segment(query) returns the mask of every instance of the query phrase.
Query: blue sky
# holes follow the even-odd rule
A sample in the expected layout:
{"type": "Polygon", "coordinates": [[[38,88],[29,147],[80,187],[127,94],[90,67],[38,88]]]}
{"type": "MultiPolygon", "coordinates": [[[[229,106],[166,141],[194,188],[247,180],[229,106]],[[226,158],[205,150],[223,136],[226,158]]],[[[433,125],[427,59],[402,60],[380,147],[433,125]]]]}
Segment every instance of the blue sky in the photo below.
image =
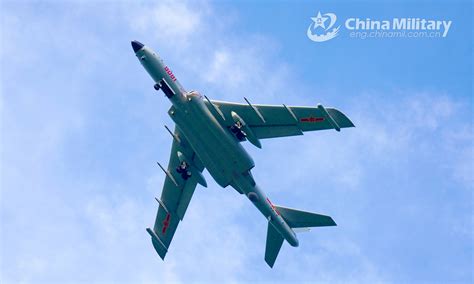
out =
{"type": "Polygon", "coordinates": [[[473,177],[472,2],[451,1],[354,2],[330,1],[279,2],[261,1],[214,2],[202,1],[169,2],[1,1],[1,26],[1,113],[0,278],[2,283],[71,283],[262,282],[343,282],[366,283],[473,282],[473,177]],[[198,187],[186,215],[175,236],[165,262],[159,260],[144,229],[153,223],[157,207],[153,197],[160,195],[164,177],[154,162],[168,162],[171,141],[162,124],[173,125],[166,112],[171,103],[152,89],[153,83],[136,59],[129,44],[134,38],[154,48],[173,69],[185,89],[196,89],[213,99],[243,102],[243,95],[255,103],[335,106],[348,115],[356,125],[355,129],[309,133],[304,136],[262,141],[262,150],[245,145],[256,161],[255,179],[276,204],[332,215],[338,227],[316,229],[299,235],[300,247],[294,248],[284,244],[273,270],[263,261],[267,222],[246,199],[230,188],[220,189],[206,172],[209,188],[198,187]],[[453,21],[446,38],[353,39],[343,27],[338,37],[323,43],[311,42],[305,32],[318,11],[336,13],[340,24],[349,17],[380,19],[406,16],[453,21]]]}

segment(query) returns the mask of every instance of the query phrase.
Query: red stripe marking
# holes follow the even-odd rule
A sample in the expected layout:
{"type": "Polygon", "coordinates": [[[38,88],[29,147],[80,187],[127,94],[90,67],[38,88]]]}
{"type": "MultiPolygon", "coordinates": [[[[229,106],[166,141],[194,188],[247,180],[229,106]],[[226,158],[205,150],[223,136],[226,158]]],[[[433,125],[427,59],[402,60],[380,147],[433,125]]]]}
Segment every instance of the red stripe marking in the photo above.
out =
{"type": "Polygon", "coordinates": [[[280,215],[279,211],[277,210],[276,209],[272,202],[270,201],[268,197],[266,199],[270,205],[273,210],[278,214],[276,215],[280,215]]]}
{"type": "Polygon", "coordinates": [[[324,118],[322,117],[308,117],[304,118],[301,118],[300,121],[303,122],[319,122],[324,121],[324,118]]]}
{"type": "Polygon", "coordinates": [[[162,231],[163,234],[166,234],[167,228],[169,227],[170,221],[170,214],[168,213],[165,218],[165,219],[162,224],[163,224],[162,231]]]}

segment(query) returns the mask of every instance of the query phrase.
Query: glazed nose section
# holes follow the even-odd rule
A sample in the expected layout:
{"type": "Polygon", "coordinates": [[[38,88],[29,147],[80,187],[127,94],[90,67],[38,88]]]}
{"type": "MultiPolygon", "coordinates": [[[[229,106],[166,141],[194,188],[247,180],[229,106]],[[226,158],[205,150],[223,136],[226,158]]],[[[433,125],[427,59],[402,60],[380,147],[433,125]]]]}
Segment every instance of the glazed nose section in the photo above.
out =
{"type": "Polygon", "coordinates": [[[137,52],[144,47],[144,45],[138,41],[134,40],[135,41],[131,41],[131,44],[133,49],[135,53],[137,52]]]}

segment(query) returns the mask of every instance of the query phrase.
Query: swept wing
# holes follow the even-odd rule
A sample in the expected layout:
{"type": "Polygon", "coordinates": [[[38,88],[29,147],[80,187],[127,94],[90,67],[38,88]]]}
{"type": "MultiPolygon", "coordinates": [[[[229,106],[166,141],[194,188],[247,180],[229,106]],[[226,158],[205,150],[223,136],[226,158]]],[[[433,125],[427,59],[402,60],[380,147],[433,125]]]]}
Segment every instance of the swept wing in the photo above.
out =
{"type": "Polygon", "coordinates": [[[186,156],[189,160],[187,162],[192,169],[201,173],[204,167],[194,152],[189,145],[185,138],[180,132],[177,127],[174,132],[174,137],[168,167],[166,171],[166,177],[160,200],[157,199],[159,205],[153,229],[148,228],[147,231],[151,235],[153,246],[161,258],[164,259],[175,232],[181,220],[183,220],[185,213],[190,202],[198,182],[197,175],[194,175],[187,179],[183,179],[180,174],[177,174],[176,169],[181,163],[179,156],[186,156]]]}
{"type": "Polygon", "coordinates": [[[220,120],[225,126],[229,127],[235,122],[232,118],[232,112],[236,113],[240,117],[244,120],[258,139],[281,137],[299,135],[303,135],[303,132],[330,129],[335,129],[339,131],[341,128],[354,127],[354,125],[348,117],[338,110],[334,108],[326,108],[321,105],[314,107],[288,106],[284,105],[263,105],[245,104],[216,101],[210,101],[214,106],[210,106],[209,100],[207,103],[212,111],[219,114],[220,120]]]}

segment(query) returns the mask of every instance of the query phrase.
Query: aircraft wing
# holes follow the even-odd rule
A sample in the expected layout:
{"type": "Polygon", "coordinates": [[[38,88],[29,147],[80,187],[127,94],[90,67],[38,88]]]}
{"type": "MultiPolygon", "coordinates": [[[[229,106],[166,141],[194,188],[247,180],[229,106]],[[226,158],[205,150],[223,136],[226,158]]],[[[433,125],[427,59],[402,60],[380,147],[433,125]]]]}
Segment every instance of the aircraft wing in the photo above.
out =
{"type": "Polygon", "coordinates": [[[210,110],[224,118],[220,120],[229,128],[234,122],[231,112],[233,112],[239,115],[250,128],[255,136],[259,139],[299,135],[303,135],[303,132],[310,131],[330,129],[336,129],[338,132],[341,128],[354,127],[354,125],[348,117],[338,110],[334,108],[326,108],[321,105],[314,107],[309,107],[278,105],[261,105],[233,103],[218,101],[208,101],[207,104],[212,103],[210,110]]]}
{"type": "Polygon", "coordinates": [[[166,171],[166,177],[160,200],[157,199],[159,205],[153,229],[147,228],[148,233],[151,235],[153,246],[161,258],[164,259],[175,232],[186,211],[198,182],[196,178],[192,177],[185,180],[175,171],[180,163],[178,152],[180,152],[190,160],[185,161],[192,167],[200,173],[203,171],[204,167],[199,159],[189,145],[189,144],[176,126],[174,136],[169,163],[166,171]]]}

